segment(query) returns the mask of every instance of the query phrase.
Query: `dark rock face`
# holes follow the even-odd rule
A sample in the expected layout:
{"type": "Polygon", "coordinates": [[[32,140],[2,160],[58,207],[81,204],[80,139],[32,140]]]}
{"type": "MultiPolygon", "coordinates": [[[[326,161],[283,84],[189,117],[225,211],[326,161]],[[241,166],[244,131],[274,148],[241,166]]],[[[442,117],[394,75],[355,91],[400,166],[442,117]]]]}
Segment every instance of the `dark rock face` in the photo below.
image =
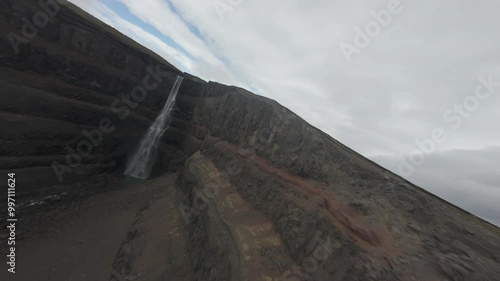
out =
{"type": "MultiPolygon", "coordinates": [[[[210,174],[220,173],[229,184],[233,185],[242,198],[271,220],[295,263],[301,267],[300,274],[285,275],[284,280],[300,280],[291,277],[313,280],[413,280],[486,280],[498,274],[499,229],[410,184],[357,154],[307,123],[275,102],[233,87],[225,87],[209,82],[203,91],[202,102],[196,104],[191,122],[208,130],[199,152],[188,161],[184,169],[190,171],[199,164],[194,159],[200,157],[212,163],[215,171],[206,172],[210,174]],[[318,241],[324,241],[331,251],[321,259],[316,259],[318,266],[315,270],[309,269],[318,241]]],[[[181,175],[182,179],[200,178],[199,173],[186,172],[181,175]]],[[[198,179],[199,190],[210,183],[210,179],[198,179]]]]}
{"type": "MultiPolygon", "coordinates": [[[[181,72],[167,62],[68,3],[34,38],[21,45],[17,54],[6,36],[0,38],[0,169],[2,173],[15,172],[19,179],[20,193],[39,192],[60,185],[69,185],[108,174],[119,174],[147,128],[163,105],[177,75],[185,76],[178,98],[171,127],[164,135],[153,173],[154,177],[170,172],[179,172],[174,193],[184,195],[176,203],[185,221],[193,280],[500,280],[500,230],[405,181],[361,156],[312,126],[276,102],[241,89],[205,81],[181,72]],[[90,144],[91,152],[82,154],[86,147],[81,143],[90,144]],[[146,90],[143,97],[137,86],[146,90]]],[[[35,1],[4,0],[1,4],[0,23],[1,34],[22,33],[22,15],[32,15],[40,9],[35,1]]]]}
{"type": "Polygon", "coordinates": [[[90,16],[80,17],[85,14],[74,6],[71,10],[61,4],[57,14],[27,42],[17,46],[17,52],[10,42],[12,35],[23,36],[24,19],[32,20],[34,15],[43,9],[34,1],[2,1],[2,22],[0,26],[2,35],[0,42],[0,85],[2,92],[0,103],[0,112],[3,121],[1,125],[1,140],[2,169],[8,169],[17,173],[23,187],[27,190],[80,181],[86,177],[116,170],[121,165],[164,103],[174,80],[181,72],[167,62],[102,24],[96,25],[90,16]],[[61,164],[57,169],[61,170],[59,178],[51,166],[55,162],[61,164]],[[80,147],[85,153],[79,153],[78,146],[89,141],[93,147],[80,147]],[[103,125],[112,129],[102,131],[103,125]],[[142,90],[136,90],[136,86],[143,86],[142,90]]]}

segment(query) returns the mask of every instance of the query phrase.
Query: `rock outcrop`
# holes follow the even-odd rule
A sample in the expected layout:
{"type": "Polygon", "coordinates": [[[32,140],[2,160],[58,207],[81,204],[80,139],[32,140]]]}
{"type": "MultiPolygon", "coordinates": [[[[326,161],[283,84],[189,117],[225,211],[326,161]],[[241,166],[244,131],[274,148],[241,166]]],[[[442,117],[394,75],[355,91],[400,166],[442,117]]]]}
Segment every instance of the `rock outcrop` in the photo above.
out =
{"type": "MultiPolygon", "coordinates": [[[[368,160],[314,127],[278,103],[240,88],[205,81],[180,71],[166,61],[100,22],[73,5],[59,6],[59,10],[34,37],[13,48],[9,34],[22,36],[24,26],[41,8],[36,1],[4,0],[0,5],[0,42],[0,173],[16,172],[20,199],[26,200],[58,190],[78,191],[81,184],[108,175],[120,175],[142,136],[162,107],[177,75],[184,76],[171,126],[163,137],[153,173],[153,178],[168,173],[178,173],[175,186],[168,190],[169,198],[140,212],[162,213],[161,206],[169,205],[169,212],[179,212],[174,222],[165,226],[186,244],[188,257],[180,255],[174,265],[191,266],[182,280],[463,280],[471,281],[500,280],[500,229],[426,192],[368,160]]],[[[139,265],[126,256],[135,250],[134,238],[148,244],[158,237],[153,231],[143,236],[131,235],[118,254],[113,266],[123,268],[120,274],[133,274],[139,265]]],[[[142,227],[140,219],[132,227],[142,227]]]]}

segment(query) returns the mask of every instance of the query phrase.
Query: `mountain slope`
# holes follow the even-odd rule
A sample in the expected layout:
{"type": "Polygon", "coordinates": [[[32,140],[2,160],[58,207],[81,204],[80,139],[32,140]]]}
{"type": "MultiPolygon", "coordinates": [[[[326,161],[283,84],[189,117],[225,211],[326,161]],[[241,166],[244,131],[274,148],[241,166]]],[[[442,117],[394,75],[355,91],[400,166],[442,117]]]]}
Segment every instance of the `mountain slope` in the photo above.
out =
{"type": "MultiPolygon", "coordinates": [[[[0,119],[0,169],[4,173],[16,172],[20,213],[25,223],[18,230],[21,256],[46,257],[29,259],[20,271],[20,277],[44,280],[87,280],[92,279],[134,280],[497,280],[500,275],[500,229],[424,191],[361,156],[319,130],[276,102],[239,88],[205,81],[180,71],[164,60],[70,4],[63,8],[16,53],[5,35],[0,40],[0,119]],[[177,101],[172,124],[162,139],[151,180],[131,183],[121,175],[129,157],[165,102],[177,75],[185,76],[177,101]],[[54,194],[57,200],[44,200],[42,205],[29,203],[54,194]],[[50,238],[51,223],[55,225],[54,239],[50,238]],[[60,255],[65,255],[66,266],[61,267],[60,255]],[[100,256],[98,267],[91,259],[100,256]],[[92,151],[85,153],[85,143],[92,151]],[[104,233],[100,242],[98,232],[104,233]]],[[[40,8],[36,1],[5,0],[1,2],[0,32],[22,34],[24,16],[30,19],[40,8]]]]}

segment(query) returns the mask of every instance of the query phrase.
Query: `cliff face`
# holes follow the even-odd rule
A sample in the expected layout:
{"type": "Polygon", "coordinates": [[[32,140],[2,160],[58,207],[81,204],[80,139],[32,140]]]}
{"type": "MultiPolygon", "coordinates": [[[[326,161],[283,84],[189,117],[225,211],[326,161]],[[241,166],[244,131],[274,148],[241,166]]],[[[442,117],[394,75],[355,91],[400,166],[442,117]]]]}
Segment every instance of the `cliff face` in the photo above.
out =
{"type": "MultiPolygon", "coordinates": [[[[500,231],[495,227],[443,201],[376,165],[312,126],[276,102],[240,89],[202,80],[181,72],[167,62],[69,4],[61,7],[58,13],[28,41],[18,46],[18,53],[12,46],[8,35],[0,39],[0,143],[0,168],[2,173],[16,172],[20,196],[46,195],[53,190],[77,190],[83,183],[93,180],[103,181],[121,174],[128,159],[142,136],[165,102],[177,75],[185,76],[178,98],[171,126],[162,139],[153,177],[176,172],[175,184],[170,184],[161,205],[149,205],[138,214],[138,230],[144,212],[161,213],[164,208],[176,223],[161,226],[172,230],[171,243],[185,244],[184,254],[169,260],[169,269],[157,275],[176,274],[176,280],[497,280],[500,275],[500,231]]],[[[22,34],[25,23],[23,16],[29,19],[41,8],[36,2],[6,0],[1,3],[0,32],[22,34]]],[[[130,256],[134,251],[134,241],[144,239],[154,231],[143,235],[128,235],[112,266],[131,276],[141,270],[130,256]]]]}
{"type": "Polygon", "coordinates": [[[1,84],[0,109],[4,121],[0,126],[2,142],[1,150],[2,160],[0,169],[7,169],[18,173],[20,182],[26,189],[37,189],[57,184],[68,184],[96,175],[115,170],[124,160],[129,151],[143,134],[162,106],[173,82],[180,71],[123,36],[102,25],[97,25],[83,18],[76,11],[83,13],[77,9],[72,10],[57,4],[57,12],[43,28],[34,26],[33,19],[37,12],[44,11],[37,1],[1,1],[2,9],[0,69],[1,84]],[[55,161],[58,172],[54,172],[52,166],[55,161]]]}

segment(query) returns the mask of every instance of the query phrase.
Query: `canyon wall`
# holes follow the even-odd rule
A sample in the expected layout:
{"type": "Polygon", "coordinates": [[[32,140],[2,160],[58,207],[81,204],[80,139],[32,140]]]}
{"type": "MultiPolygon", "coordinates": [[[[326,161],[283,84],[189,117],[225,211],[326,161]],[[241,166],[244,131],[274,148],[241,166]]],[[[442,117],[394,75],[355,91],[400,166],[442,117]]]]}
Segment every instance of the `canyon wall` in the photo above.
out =
{"type": "Polygon", "coordinates": [[[55,185],[65,185],[118,169],[163,105],[175,78],[182,73],[167,62],[68,3],[73,9],[58,4],[55,14],[46,25],[40,28],[26,22],[33,22],[36,14],[45,9],[35,1],[1,1],[1,35],[0,44],[0,80],[2,92],[0,96],[1,134],[0,169],[18,173],[20,185],[27,190],[38,189],[55,185]]]}
{"type": "MultiPolygon", "coordinates": [[[[409,183],[356,153],[274,101],[239,88],[206,81],[180,71],[163,59],[105,25],[71,4],[66,4],[28,41],[13,47],[11,43],[13,37],[2,36],[0,40],[0,173],[17,173],[19,191],[26,194],[43,193],[56,187],[60,189],[108,175],[120,175],[139,141],[164,104],[176,77],[181,74],[185,79],[180,90],[171,126],[163,137],[152,177],[169,172],[179,172],[175,187],[181,195],[177,206],[186,224],[190,259],[195,280],[496,280],[500,274],[500,233],[499,229],[409,183]]],[[[7,0],[0,3],[0,33],[22,35],[24,26],[41,8],[36,1],[7,0]]]]}

